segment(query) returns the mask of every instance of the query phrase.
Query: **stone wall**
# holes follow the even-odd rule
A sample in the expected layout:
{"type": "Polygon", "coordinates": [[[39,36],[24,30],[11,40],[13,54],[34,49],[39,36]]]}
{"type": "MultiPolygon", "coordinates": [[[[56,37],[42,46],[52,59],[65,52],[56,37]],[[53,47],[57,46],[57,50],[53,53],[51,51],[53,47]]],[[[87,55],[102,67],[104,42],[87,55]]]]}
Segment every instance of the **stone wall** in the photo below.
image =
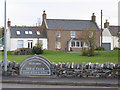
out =
{"type": "MultiPolygon", "coordinates": [[[[119,71],[120,69],[120,64],[116,63],[118,64],[115,64],[107,62],[103,64],[95,63],[87,63],[87,64],[83,62],[84,63],[75,64],[72,62],[71,64],[67,63],[54,63],[54,61],[51,65],[51,68],[52,76],[67,77],[100,77],[98,78],[103,77],[118,78],[120,77],[119,71]]],[[[13,62],[9,61],[8,62],[7,66],[8,72],[7,70],[8,74],[8,75],[15,76],[15,75],[19,75],[19,72],[20,64],[14,61],[13,62]]],[[[3,73],[4,71],[4,62],[2,61],[1,60],[0,64],[2,71],[3,73]]]]}

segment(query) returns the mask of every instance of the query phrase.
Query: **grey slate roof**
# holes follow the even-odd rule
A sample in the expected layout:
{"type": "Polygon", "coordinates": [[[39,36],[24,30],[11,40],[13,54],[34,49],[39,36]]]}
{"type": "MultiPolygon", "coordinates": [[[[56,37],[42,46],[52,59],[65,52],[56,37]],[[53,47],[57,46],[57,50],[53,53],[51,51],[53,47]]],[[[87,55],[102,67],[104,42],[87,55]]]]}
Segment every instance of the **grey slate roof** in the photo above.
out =
{"type": "Polygon", "coordinates": [[[120,26],[110,26],[109,29],[112,36],[117,36],[118,32],[119,30],[120,32],[120,26]]]}
{"type": "Polygon", "coordinates": [[[41,29],[39,28],[33,27],[29,27],[25,26],[25,27],[20,26],[22,27],[16,26],[11,26],[10,30],[11,36],[11,38],[38,38],[36,37],[44,38],[48,38],[46,36],[46,32],[45,34],[43,29],[43,33],[42,31],[41,35],[37,35],[36,31],[38,30],[41,31],[41,29]],[[25,34],[25,31],[32,31],[32,34],[25,34]],[[20,35],[17,35],[16,31],[20,31],[20,35]]]}
{"type": "Polygon", "coordinates": [[[47,27],[48,25],[48,30],[54,30],[58,29],[69,30],[99,30],[99,29],[96,23],[91,20],[76,20],[62,19],[46,19],[47,27]]]}

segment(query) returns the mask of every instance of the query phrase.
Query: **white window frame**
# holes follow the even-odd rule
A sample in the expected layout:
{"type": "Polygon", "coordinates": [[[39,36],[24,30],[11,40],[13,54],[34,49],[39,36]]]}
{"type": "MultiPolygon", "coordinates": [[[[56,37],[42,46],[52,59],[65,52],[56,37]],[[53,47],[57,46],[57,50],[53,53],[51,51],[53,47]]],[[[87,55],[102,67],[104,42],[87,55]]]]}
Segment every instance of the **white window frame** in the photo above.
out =
{"type": "Polygon", "coordinates": [[[20,31],[16,31],[16,34],[19,35],[21,34],[20,31]]]}
{"type": "Polygon", "coordinates": [[[76,47],[80,47],[80,41],[76,41],[76,47]],[[79,46],[77,46],[77,42],[79,42],[79,46]]]}
{"type": "Polygon", "coordinates": [[[28,40],[28,45],[31,45],[29,46],[27,47],[29,48],[33,48],[33,40],[28,40]]]}
{"type": "Polygon", "coordinates": [[[25,34],[28,34],[28,31],[25,31],[25,34]]]}
{"type": "Polygon", "coordinates": [[[76,46],[76,42],[75,41],[71,41],[71,47],[75,47],[76,46]],[[72,42],[74,42],[74,46],[72,46],[72,42]]]}
{"type": "Polygon", "coordinates": [[[71,41],[71,47],[74,48],[81,48],[81,41],[71,41]],[[72,47],[72,42],[75,42],[75,45],[73,46],[72,47]],[[77,42],[79,42],[79,46],[77,46],[77,42]]]}
{"type": "Polygon", "coordinates": [[[23,42],[24,44],[23,40],[18,40],[18,48],[23,48],[23,42]],[[22,47],[19,47],[19,45],[22,45],[22,47]],[[22,43],[19,42],[22,41],[22,43]]]}
{"type": "Polygon", "coordinates": [[[40,35],[40,31],[37,31],[37,35],[40,35]]]}
{"type": "Polygon", "coordinates": [[[60,38],[61,36],[61,32],[60,31],[56,31],[56,36],[60,38]]]}
{"type": "Polygon", "coordinates": [[[76,32],[75,31],[71,31],[70,34],[71,38],[75,38],[76,34],[76,32]]]}
{"type": "Polygon", "coordinates": [[[56,42],[56,49],[61,49],[61,42],[56,42]]]}
{"type": "Polygon", "coordinates": [[[32,31],[29,31],[29,34],[33,34],[32,31]]]}

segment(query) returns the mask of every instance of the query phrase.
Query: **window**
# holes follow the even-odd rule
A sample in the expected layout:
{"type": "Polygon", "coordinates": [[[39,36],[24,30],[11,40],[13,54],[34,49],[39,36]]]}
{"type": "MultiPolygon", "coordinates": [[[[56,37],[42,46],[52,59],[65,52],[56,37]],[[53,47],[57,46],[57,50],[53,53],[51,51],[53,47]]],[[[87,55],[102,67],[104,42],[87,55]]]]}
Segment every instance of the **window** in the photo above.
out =
{"type": "Polygon", "coordinates": [[[37,31],[37,35],[40,35],[40,31],[37,31]]]}
{"type": "Polygon", "coordinates": [[[38,41],[40,42],[38,43],[43,44],[43,41],[41,40],[38,41]]]}
{"type": "Polygon", "coordinates": [[[23,40],[18,40],[18,48],[23,48],[23,40]]]}
{"type": "Polygon", "coordinates": [[[71,37],[74,38],[75,38],[75,31],[71,31],[71,37]]]}
{"type": "Polygon", "coordinates": [[[17,35],[20,35],[20,31],[16,31],[17,35]]]}
{"type": "Polygon", "coordinates": [[[61,32],[60,31],[56,31],[56,35],[57,37],[61,37],[61,32]]]}
{"type": "Polygon", "coordinates": [[[25,34],[32,34],[32,31],[25,31],[25,34]]]}
{"type": "Polygon", "coordinates": [[[28,40],[28,48],[32,48],[33,47],[32,43],[34,42],[32,40],[28,40]]]}
{"type": "Polygon", "coordinates": [[[89,32],[89,38],[92,38],[93,36],[93,32],[89,32]]]}
{"type": "Polygon", "coordinates": [[[84,43],[85,42],[81,41],[81,47],[83,47],[84,43]]]}
{"type": "Polygon", "coordinates": [[[76,47],[79,47],[80,46],[80,42],[77,41],[76,43],[76,47]]]}
{"type": "Polygon", "coordinates": [[[29,31],[29,34],[32,34],[32,31],[29,31]]]}
{"type": "Polygon", "coordinates": [[[75,47],[75,42],[73,40],[71,43],[72,48],[73,47],[75,47]]]}
{"type": "Polygon", "coordinates": [[[61,42],[57,42],[56,45],[56,49],[61,49],[61,42]]]}
{"type": "Polygon", "coordinates": [[[25,34],[28,34],[28,31],[25,31],[25,34]]]}

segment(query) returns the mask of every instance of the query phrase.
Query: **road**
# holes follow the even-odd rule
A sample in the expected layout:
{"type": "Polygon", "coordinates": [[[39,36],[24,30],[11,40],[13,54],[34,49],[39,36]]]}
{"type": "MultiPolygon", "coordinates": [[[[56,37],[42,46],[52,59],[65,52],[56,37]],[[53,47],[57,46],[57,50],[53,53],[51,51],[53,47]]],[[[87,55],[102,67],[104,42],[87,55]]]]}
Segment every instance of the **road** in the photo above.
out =
{"type": "Polygon", "coordinates": [[[105,89],[110,88],[115,88],[113,87],[104,87],[102,86],[103,87],[97,86],[73,86],[59,85],[40,85],[36,84],[38,85],[30,84],[17,84],[7,83],[3,83],[2,86],[2,88],[107,88],[105,89]]]}

